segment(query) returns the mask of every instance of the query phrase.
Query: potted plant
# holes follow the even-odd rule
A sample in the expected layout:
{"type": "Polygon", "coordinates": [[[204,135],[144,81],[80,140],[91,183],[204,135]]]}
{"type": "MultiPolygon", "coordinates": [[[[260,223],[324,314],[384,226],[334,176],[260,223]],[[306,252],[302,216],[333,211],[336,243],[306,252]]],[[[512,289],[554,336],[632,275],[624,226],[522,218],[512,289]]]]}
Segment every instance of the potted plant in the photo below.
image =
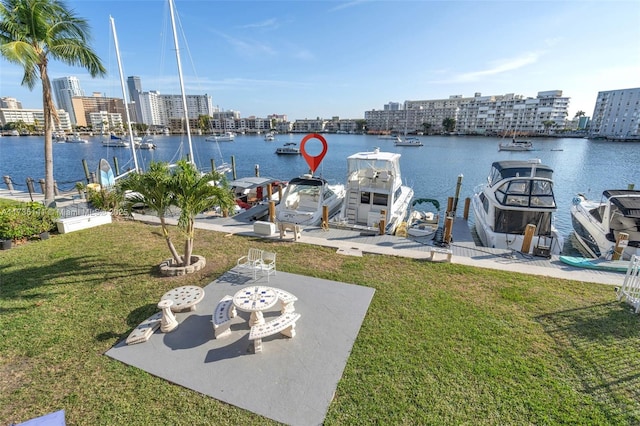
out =
{"type": "Polygon", "coordinates": [[[193,255],[195,228],[195,218],[198,213],[218,206],[222,209],[231,208],[234,204],[234,198],[223,176],[215,171],[203,174],[191,163],[185,160],[180,160],[174,170],[170,169],[168,163],[158,162],[151,163],[147,171],[140,174],[131,174],[120,183],[121,188],[129,192],[126,196],[127,201],[131,203],[143,203],[158,216],[164,238],[172,257],[161,264],[161,272],[166,275],[181,275],[194,272],[204,267],[206,260],[201,256],[193,255]],[[178,252],[173,242],[166,218],[171,207],[179,208],[178,228],[185,238],[182,255],[178,252]]]}

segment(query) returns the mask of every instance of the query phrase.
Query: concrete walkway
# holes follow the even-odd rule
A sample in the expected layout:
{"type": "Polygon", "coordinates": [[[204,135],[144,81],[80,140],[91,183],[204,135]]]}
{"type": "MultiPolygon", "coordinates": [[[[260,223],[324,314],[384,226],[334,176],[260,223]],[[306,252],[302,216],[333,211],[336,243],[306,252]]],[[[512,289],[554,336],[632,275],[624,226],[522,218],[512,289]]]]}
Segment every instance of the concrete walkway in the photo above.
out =
{"type": "MultiPolygon", "coordinates": [[[[547,259],[523,254],[517,251],[494,249],[478,246],[473,241],[467,221],[461,218],[455,218],[453,230],[453,243],[448,247],[453,251],[452,263],[484,268],[493,269],[579,281],[619,286],[624,278],[624,274],[613,272],[592,270],[574,267],[562,263],[557,255],[547,259]]],[[[305,227],[302,232],[302,237],[298,242],[334,248],[341,254],[358,255],[367,253],[398,256],[424,260],[430,258],[430,252],[434,247],[432,241],[415,238],[405,238],[388,235],[364,235],[358,231],[331,228],[327,231],[317,227],[305,227]]],[[[196,220],[197,228],[238,235],[259,236],[254,231],[252,222],[240,220],[236,217],[224,218],[201,215],[196,220]]],[[[83,200],[78,199],[77,192],[69,192],[56,197],[57,205],[64,216],[88,214],[92,211],[83,200]]],[[[22,201],[43,201],[43,194],[35,194],[31,196],[27,193],[0,189],[0,197],[22,201]]],[[[158,223],[157,217],[150,215],[134,214],[134,219],[152,223],[158,223]]],[[[279,239],[278,233],[269,236],[259,235],[264,238],[279,239]]],[[[177,220],[168,219],[169,223],[175,224],[177,220]]]]}

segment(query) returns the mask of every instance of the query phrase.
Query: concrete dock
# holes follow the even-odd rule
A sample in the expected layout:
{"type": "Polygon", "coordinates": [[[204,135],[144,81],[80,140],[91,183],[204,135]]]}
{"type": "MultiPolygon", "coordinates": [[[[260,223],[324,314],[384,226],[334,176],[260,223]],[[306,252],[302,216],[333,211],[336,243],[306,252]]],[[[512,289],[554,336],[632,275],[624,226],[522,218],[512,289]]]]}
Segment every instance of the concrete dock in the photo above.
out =
{"type": "MultiPolygon", "coordinates": [[[[453,224],[452,242],[446,247],[452,251],[451,263],[471,266],[587,282],[620,286],[625,276],[621,273],[593,270],[574,267],[562,263],[556,255],[548,259],[512,250],[503,250],[477,246],[473,239],[468,222],[460,217],[456,217],[453,224]]],[[[339,229],[331,225],[326,231],[320,227],[303,227],[298,242],[335,248],[339,253],[358,256],[366,253],[373,254],[398,256],[429,261],[433,249],[439,247],[429,238],[400,237],[391,235],[376,235],[372,233],[346,229],[339,229]]],[[[254,221],[244,215],[239,215],[226,218],[210,215],[199,215],[196,220],[198,228],[225,233],[275,239],[281,239],[278,231],[270,235],[259,235],[254,232],[254,221]]],[[[63,216],[87,214],[93,210],[73,191],[56,197],[57,207],[63,216]]],[[[21,201],[43,201],[43,195],[0,189],[0,197],[21,201]]],[[[158,223],[157,216],[134,213],[134,219],[147,222],[158,223]]],[[[292,232],[286,238],[292,241],[292,232]]],[[[174,223],[178,220],[169,219],[169,223],[174,223]]],[[[435,260],[441,260],[442,256],[438,255],[435,260]]]]}

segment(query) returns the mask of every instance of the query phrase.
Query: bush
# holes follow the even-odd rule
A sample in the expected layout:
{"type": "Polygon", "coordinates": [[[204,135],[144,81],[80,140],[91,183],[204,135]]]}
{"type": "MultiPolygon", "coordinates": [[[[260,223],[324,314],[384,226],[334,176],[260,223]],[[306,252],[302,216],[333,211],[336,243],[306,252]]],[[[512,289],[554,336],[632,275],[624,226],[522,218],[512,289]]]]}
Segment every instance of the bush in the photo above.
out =
{"type": "Polygon", "coordinates": [[[57,220],[59,216],[57,210],[45,207],[37,202],[32,202],[28,203],[22,203],[18,205],[0,208],[0,240],[17,240],[34,236],[55,229],[57,220]]]}

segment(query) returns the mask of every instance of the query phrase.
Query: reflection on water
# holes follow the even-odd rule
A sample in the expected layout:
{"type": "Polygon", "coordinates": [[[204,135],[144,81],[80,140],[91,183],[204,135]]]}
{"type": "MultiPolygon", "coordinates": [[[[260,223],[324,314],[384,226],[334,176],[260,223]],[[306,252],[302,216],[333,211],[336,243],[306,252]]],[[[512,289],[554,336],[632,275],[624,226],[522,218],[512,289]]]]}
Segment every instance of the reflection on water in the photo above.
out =
{"type": "MultiPolygon", "coordinates": [[[[395,147],[392,140],[379,139],[375,136],[325,134],[329,149],[316,174],[321,174],[332,183],[343,183],[346,175],[346,157],[358,151],[370,151],[377,147],[383,150],[402,153],[401,164],[404,182],[415,190],[415,198],[436,198],[444,207],[448,197],[454,197],[458,175],[464,175],[458,211],[462,211],[464,199],[471,196],[476,186],[485,182],[492,162],[505,159],[523,160],[537,158],[554,169],[555,192],[559,209],[556,219],[556,225],[567,241],[572,229],[569,210],[573,196],[580,192],[598,200],[603,190],[625,188],[630,184],[640,184],[640,146],[635,143],[596,141],[581,139],[533,139],[535,150],[528,152],[497,151],[501,138],[421,136],[424,147],[395,147]]],[[[258,163],[261,175],[286,180],[308,172],[309,168],[302,156],[275,156],[275,149],[287,142],[300,142],[304,134],[291,135],[277,135],[275,141],[267,142],[260,136],[238,135],[234,142],[206,142],[204,136],[193,136],[193,148],[196,162],[202,170],[211,170],[211,160],[218,164],[235,157],[237,177],[253,175],[258,163]]],[[[71,190],[76,182],[85,180],[82,159],[87,161],[90,171],[95,171],[101,157],[113,162],[116,157],[121,171],[134,167],[130,148],[106,148],[101,145],[99,137],[92,137],[89,144],[54,144],[55,177],[61,190],[71,190]]],[[[11,176],[18,190],[26,190],[25,179],[30,176],[36,180],[44,178],[43,137],[0,137],[0,176],[11,176]]],[[[154,136],[157,150],[138,152],[139,163],[144,169],[152,160],[173,162],[188,152],[186,139],[176,136],[154,136]]],[[[310,155],[316,154],[317,149],[312,140],[308,143],[310,155]]]]}

